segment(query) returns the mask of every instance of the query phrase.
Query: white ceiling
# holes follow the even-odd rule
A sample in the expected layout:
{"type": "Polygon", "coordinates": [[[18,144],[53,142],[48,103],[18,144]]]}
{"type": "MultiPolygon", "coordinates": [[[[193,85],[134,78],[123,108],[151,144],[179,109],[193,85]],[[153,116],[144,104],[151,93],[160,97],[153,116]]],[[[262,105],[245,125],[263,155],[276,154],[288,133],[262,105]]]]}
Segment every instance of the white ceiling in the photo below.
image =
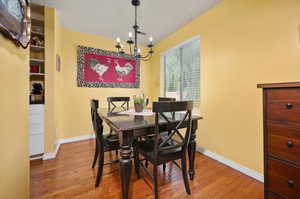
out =
{"type": "MultiPolygon", "coordinates": [[[[119,36],[122,40],[126,41],[128,37],[128,32],[132,30],[132,26],[134,23],[134,8],[131,4],[131,0],[32,0],[32,2],[57,9],[61,20],[62,26],[69,29],[85,33],[94,34],[115,39],[119,36]]],[[[146,44],[150,35],[154,36],[154,43],[164,38],[184,25],[196,17],[204,13],[222,0],[141,0],[141,5],[138,10],[138,23],[141,27],[141,31],[148,33],[146,38],[141,39],[143,44],[146,44]]]]}

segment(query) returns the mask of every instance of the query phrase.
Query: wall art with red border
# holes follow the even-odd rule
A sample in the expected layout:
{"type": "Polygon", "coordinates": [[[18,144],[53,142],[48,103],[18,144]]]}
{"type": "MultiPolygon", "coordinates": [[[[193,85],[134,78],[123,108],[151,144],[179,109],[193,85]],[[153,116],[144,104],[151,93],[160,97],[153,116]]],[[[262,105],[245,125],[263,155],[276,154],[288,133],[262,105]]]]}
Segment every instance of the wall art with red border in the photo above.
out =
{"type": "Polygon", "coordinates": [[[90,47],[78,46],[77,51],[77,62],[78,66],[77,75],[77,85],[80,87],[95,87],[118,88],[139,88],[140,84],[140,60],[132,56],[125,54],[120,54],[116,52],[99,49],[92,48],[90,47]]]}

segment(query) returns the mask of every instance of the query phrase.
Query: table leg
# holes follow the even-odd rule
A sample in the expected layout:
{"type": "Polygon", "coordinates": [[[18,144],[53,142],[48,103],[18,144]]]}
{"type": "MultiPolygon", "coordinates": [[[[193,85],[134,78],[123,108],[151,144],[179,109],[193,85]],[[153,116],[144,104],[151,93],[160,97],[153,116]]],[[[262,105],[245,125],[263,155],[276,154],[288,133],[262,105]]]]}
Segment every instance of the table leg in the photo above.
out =
{"type": "Polygon", "coordinates": [[[195,162],[196,146],[196,132],[198,124],[198,122],[197,121],[193,121],[192,124],[192,129],[190,141],[188,148],[189,164],[189,172],[190,180],[193,180],[195,175],[195,162]]]}
{"type": "Polygon", "coordinates": [[[128,199],[129,197],[129,188],[131,175],[132,165],[131,153],[132,153],[131,145],[132,145],[133,136],[132,132],[121,132],[120,135],[120,173],[122,188],[122,198],[124,199],[128,199]]]}

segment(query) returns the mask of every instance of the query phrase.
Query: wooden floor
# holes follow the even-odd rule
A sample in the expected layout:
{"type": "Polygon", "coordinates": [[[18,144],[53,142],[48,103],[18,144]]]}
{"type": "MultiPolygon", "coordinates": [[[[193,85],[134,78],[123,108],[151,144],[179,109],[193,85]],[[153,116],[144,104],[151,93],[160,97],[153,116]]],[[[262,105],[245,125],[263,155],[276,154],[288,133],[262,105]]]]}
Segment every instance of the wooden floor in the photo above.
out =
{"type": "MultiPolygon", "coordinates": [[[[31,199],[38,199],[42,198],[53,199],[71,199],[120,199],[120,181],[118,168],[118,164],[110,166],[105,166],[104,174],[100,187],[94,188],[96,169],[92,169],[91,165],[94,149],[94,140],[85,141],[67,144],[62,145],[56,159],[41,161],[38,160],[31,162],[31,199]]],[[[167,165],[167,169],[165,173],[160,168],[159,187],[159,193],[160,199],[181,199],[185,198],[202,199],[263,199],[263,184],[226,166],[203,155],[197,153],[196,160],[196,176],[194,181],[190,181],[190,185],[192,190],[192,195],[188,196],[185,191],[180,170],[174,165],[170,163],[167,165]]],[[[136,199],[153,198],[152,193],[152,185],[146,174],[142,174],[142,178],[138,180],[133,172],[130,194],[132,199],[136,199]]],[[[115,153],[107,153],[106,159],[115,158],[115,153]]]]}

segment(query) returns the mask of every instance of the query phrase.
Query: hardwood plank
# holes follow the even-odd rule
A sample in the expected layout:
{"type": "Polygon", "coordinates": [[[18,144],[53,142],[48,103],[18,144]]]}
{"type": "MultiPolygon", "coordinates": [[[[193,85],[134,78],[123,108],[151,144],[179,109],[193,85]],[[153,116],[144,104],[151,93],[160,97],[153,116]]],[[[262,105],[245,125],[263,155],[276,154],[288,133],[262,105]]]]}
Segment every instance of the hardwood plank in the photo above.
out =
{"type": "MultiPolygon", "coordinates": [[[[86,140],[86,141],[64,144],[61,147],[58,155],[56,159],[41,161],[32,161],[30,165],[31,171],[31,199],[100,199],[119,199],[121,195],[119,172],[119,165],[115,164],[110,166],[105,166],[103,178],[100,187],[96,188],[94,186],[96,174],[96,169],[91,168],[92,161],[94,150],[94,140],[86,140]]],[[[263,184],[247,176],[224,165],[201,154],[197,153],[196,158],[196,176],[194,180],[190,182],[192,195],[188,196],[185,191],[180,170],[172,163],[167,164],[167,168],[165,173],[159,168],[159,194],[160,198],[175,199],[190,198],[213,199],[235,199],[239,198],[248,199],[263,199],[263,184]]],[[[141,173],[143,177],[139,181],[134,173],[132,177],[130,195],[132,199],[153,198],[152,188],[152,184],[145,174],[141,173]]],[[[116,158],[115,152],[106,154],[105,160],[116,158]]]]}

